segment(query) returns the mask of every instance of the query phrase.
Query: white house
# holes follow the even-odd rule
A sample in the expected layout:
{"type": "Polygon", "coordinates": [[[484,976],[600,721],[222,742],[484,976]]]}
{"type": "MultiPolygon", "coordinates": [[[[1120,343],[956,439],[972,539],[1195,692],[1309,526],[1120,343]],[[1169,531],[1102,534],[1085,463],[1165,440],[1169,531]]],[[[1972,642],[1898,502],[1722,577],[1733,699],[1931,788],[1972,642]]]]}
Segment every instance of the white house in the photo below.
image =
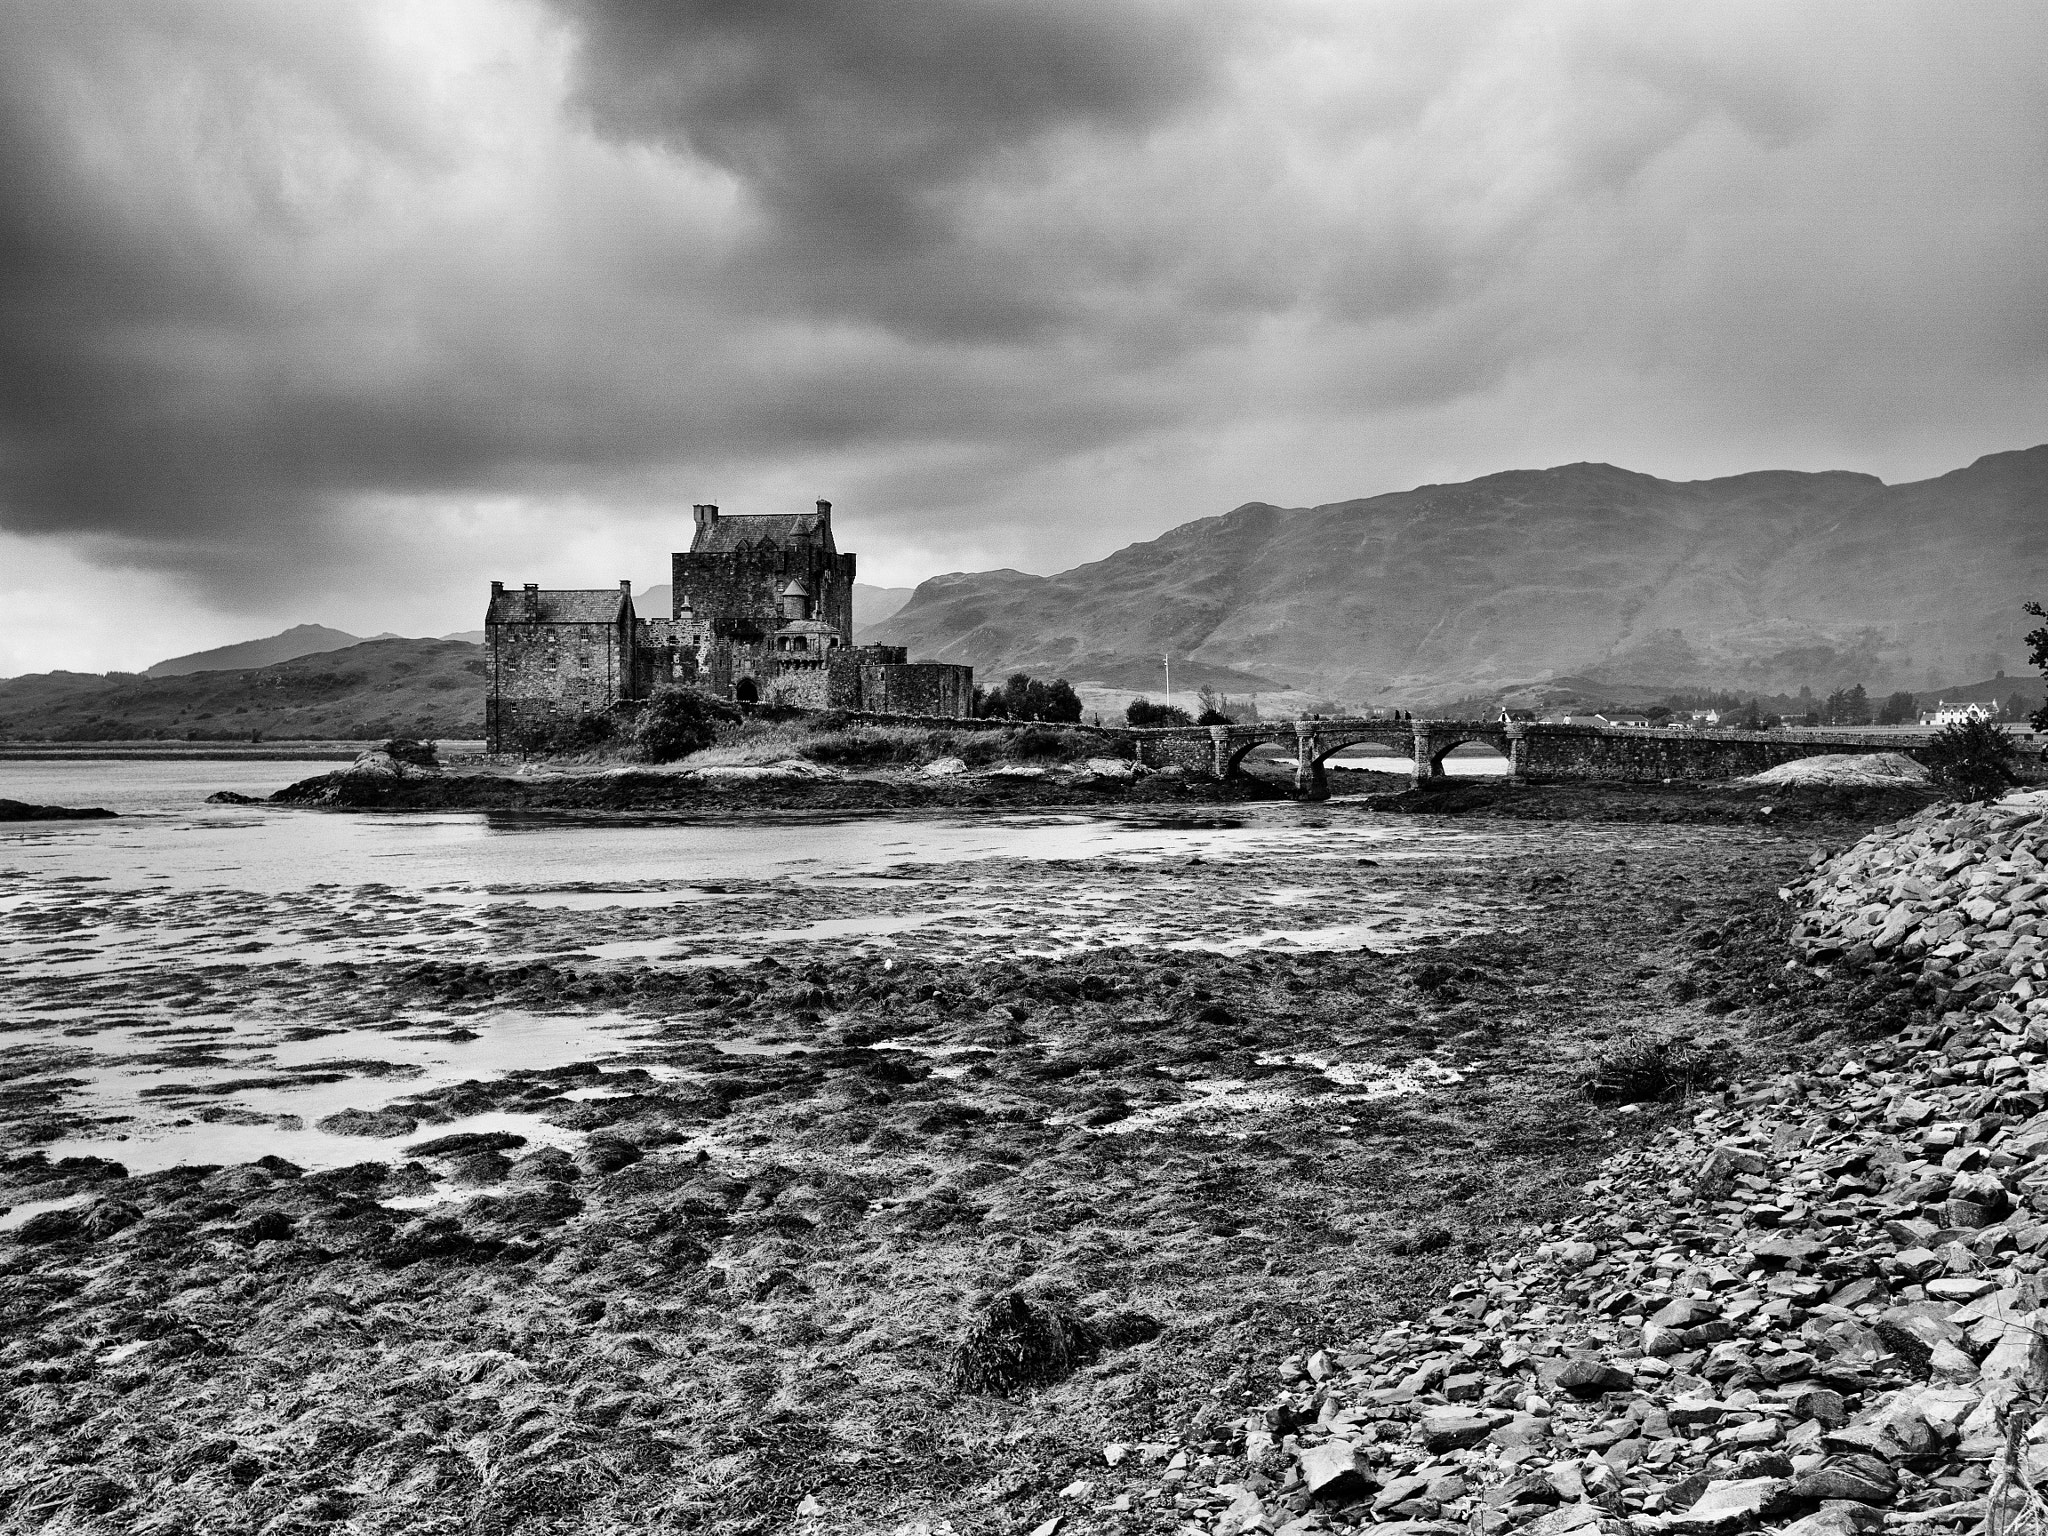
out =
{"type": "Polygon", "coordinates": [[[1938,699],[1936,705],[1930,710],[1921,711],[1920,724],[1942,727],[1971,720],[1991,721],[1997,718],[1998,711],[1995,705],[1979,701],[1966,701],[1952,704],[1938,699]]]}

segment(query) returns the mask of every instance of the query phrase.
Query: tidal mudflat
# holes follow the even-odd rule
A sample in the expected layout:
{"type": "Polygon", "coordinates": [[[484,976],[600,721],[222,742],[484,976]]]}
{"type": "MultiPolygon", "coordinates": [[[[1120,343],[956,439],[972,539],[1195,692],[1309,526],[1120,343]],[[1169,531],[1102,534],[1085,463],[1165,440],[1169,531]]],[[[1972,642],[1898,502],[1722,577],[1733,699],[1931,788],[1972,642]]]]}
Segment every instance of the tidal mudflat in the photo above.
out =
{"type": "Polygon", "coordinates": [[[1577,1090],[1591,1054],[1643,1028],[1687,1035],[1712,1054],[1783,1050],[1829,1017],[1819,982],[1785,966],[1776,894],[1831,829],[1385,816],[1343,801],[1126,814],[642,824],[623,818],[333,815],[176,802],[103,823],[36,825],[0,841],[0,1080],[3,1507],[145,1530],[882,1529],[917,1519],[968,1531],[1026,1530],[1064,1508],[1058,1493],[1085,1470],[1103,1502],[1128,1472],[1130,1508],[1086,1517],[1102,1529],[1176,1529],[1160,1465],[1199,1448],[1273,1358],[1425,1306],[1479,1249],[1561,1210],[1583,1171],[1656,1118],[1595,1108],[1577,1090]],[[1011,1397],[991,1394],[960,1343],[1017,1293],[1077,1323],[1072,1375],[1011,1397]],[[1136,1447],[1124,1471],[1103,1464],[1106,1443],[1136,1447]]]}

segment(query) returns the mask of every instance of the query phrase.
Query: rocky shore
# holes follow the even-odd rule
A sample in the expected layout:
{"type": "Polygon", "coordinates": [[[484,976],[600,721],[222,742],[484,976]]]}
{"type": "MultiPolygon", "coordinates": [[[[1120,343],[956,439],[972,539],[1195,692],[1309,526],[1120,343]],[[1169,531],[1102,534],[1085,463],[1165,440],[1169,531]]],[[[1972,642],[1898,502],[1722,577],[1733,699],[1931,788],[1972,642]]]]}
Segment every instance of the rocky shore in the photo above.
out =
{"type": "Polygon", "coordinates": [[[79,808],[25,803],[10,799],[0,799],[0,822],[105,819],[114,817],[117,813],[103,808],[79,808]]]}
{"type": "Polygon", "coordinates": [[[1523,1228],[1522,1242],[1494,1250],[1420,1318],[1280,1361],[1281,1392],[1257,1396],[1205,1443],[1168,1448],[1165,1475],[1127,1504],[1173,1504],[1190,1534],[1303,1533],[1375,1523],[1408,1531],[1674,1533],[2035,1530],[2048,1506],[2048,1419],[2048,1182],[2048,1007],[2041,956],[2048,911],[2048,824],[2036,806],[1932,810],[1869,835],[1781,894],[1801,909],[1792,947],[1854,987],[1855,1035],[1809,1068],[1737,1085],[1664,1135],[1604,1159],[1568,1220],[1523,1228]]]}
{"type": "Polygon", "coordinates": [[[524,774],[489,770],[396,772],[360,765],[296,782],[268,798],[272,804],[345,810],[585,811],[730,815],[1127,804],[1220,803],[1277,799],[1292,787],[1270,776],[1247,775],[1225,784],[1171,769],[1155,772],[1115,759],[1069,765],[1014,764],[979,772],[914,770],[844,772],[801,761],[719,770],[609,768],[600,771],[546,770],[524,774]]]}

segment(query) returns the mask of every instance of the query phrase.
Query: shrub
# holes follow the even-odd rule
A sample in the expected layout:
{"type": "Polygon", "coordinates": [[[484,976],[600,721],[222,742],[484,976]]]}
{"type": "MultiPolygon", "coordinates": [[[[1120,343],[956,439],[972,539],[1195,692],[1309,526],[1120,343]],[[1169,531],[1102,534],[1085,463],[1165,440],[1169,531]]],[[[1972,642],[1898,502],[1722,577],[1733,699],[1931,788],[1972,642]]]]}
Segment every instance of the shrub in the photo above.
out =
{"type": "Polygon", "coordinates": [[[1629,1103],[1665,1102],[1681,1099],[1713,1082],[1721,1074],[1721,1064],[1714,1054],[1685,1039],[1639,1033],[1609,1048],[1598,1057],[1580,1085],[1586,1096],[1600,1102],[1629,1103]]]}
{"type": "Polygon", "coordinates": [[[1097,1360],[1103,1352],[1148,1341],[1161,1334],[1161,1323],[1147,1314],[1129,1311],[1084,1319],[1056,1298],[1013,1291],[986,1298],[974,1311],[951,1353],[948,1372],[955,1390],[1012,1397],[1032,1387],[1048,1385],[1097,1360]]]}
{"type": "MultiPolygon", "coordinates": [[[[2048,622],[2043,623],[2022,637],[2030,650],[2029,663],[2041,671],[2044,680],[2048,680],[2048,622]]],[[[2048,698],[2044,698],[2043,705],[2029,717],[2030,726],[2037,731],[2048,731],[2048,698]]],[[[2034,617],[2048,621],[2048,609],[2038,602],[2031,601],[2024,604],[2024,611],[2034,617]]]]}
{"type": "Polygon", "coordinates": [[[671,762],[707,747],[714,741],[719,723],[737,721],[742,713],[734,706],[693,688],[665,687],[657,690],[642,708],[634,729],[634,746],[641,757],[648,762],[671,762]]]}
{"type": "Polygon", "coordinates": [[[801,745],[801,755],[814,762],[856,767],[889,764],[921,763],[943,753],[943,740],[935,743],[933,734],[916,728],[894,727],[868,728],[852,727],[843,729],[822,731],[801,745]]]}
{"type": "Polygon", "coordinates": [[[407,766],[433,768],[438,766],[437,743],[430,741],[423,741],[407,738],[395,738],[384,742],[382,750],[394,760],[407,766]]]}
{"type": "Polygon", "coordinates": [[[1127,725],[1136,728],[1161,728],[1187,726],[1195,723],[1185,709],[1169,704],[1154,704],[1143,695],[1133,699],[1126,708],[1125,717],[1127,725]]]}
{"type": "Polygon", "coordinates": [[[2014,769],[2017,757],[2016,745],[2003,729],[1985,720],[1972,718],[1947,725],[1930,740],[1924,760],[1936,785],[1964,801],[1987,802],[1998,798],[2019,782],[2014,769]]]}
{"type": "Polygon", "coordinates": [[[1007,742],[1008,754],[1017,759],[1050,758],[1070,759],[1102,754],[1103,749],[1099,741],[1091,739],[1080,733],[1050,729],[1034,724],[1016,732],[1007,742]]]}

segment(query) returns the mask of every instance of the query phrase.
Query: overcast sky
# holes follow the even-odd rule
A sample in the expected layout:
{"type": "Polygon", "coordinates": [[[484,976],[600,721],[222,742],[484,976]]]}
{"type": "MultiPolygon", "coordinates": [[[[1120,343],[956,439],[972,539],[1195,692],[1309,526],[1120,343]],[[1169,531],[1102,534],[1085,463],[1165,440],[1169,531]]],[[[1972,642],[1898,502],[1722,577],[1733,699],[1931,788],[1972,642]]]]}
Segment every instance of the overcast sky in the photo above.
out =
{"type": "Polygon", "coordinates": [[[1306,505],[1507,469],[1597,459],[1682,479],[1767,467],[1860,469],[1897,482],[2048,439],[2048,6],[2016,4],[1209,3],[682,0],[0,0],[0,671],[123,668],[304,622],[422,634],[477,627],[490,578],[568,586],[661,581],[696,500],[761,513],[832,499],[864,580],[890,585],[999,564],[1048,573],[1252,499],[1306,505]]]}

